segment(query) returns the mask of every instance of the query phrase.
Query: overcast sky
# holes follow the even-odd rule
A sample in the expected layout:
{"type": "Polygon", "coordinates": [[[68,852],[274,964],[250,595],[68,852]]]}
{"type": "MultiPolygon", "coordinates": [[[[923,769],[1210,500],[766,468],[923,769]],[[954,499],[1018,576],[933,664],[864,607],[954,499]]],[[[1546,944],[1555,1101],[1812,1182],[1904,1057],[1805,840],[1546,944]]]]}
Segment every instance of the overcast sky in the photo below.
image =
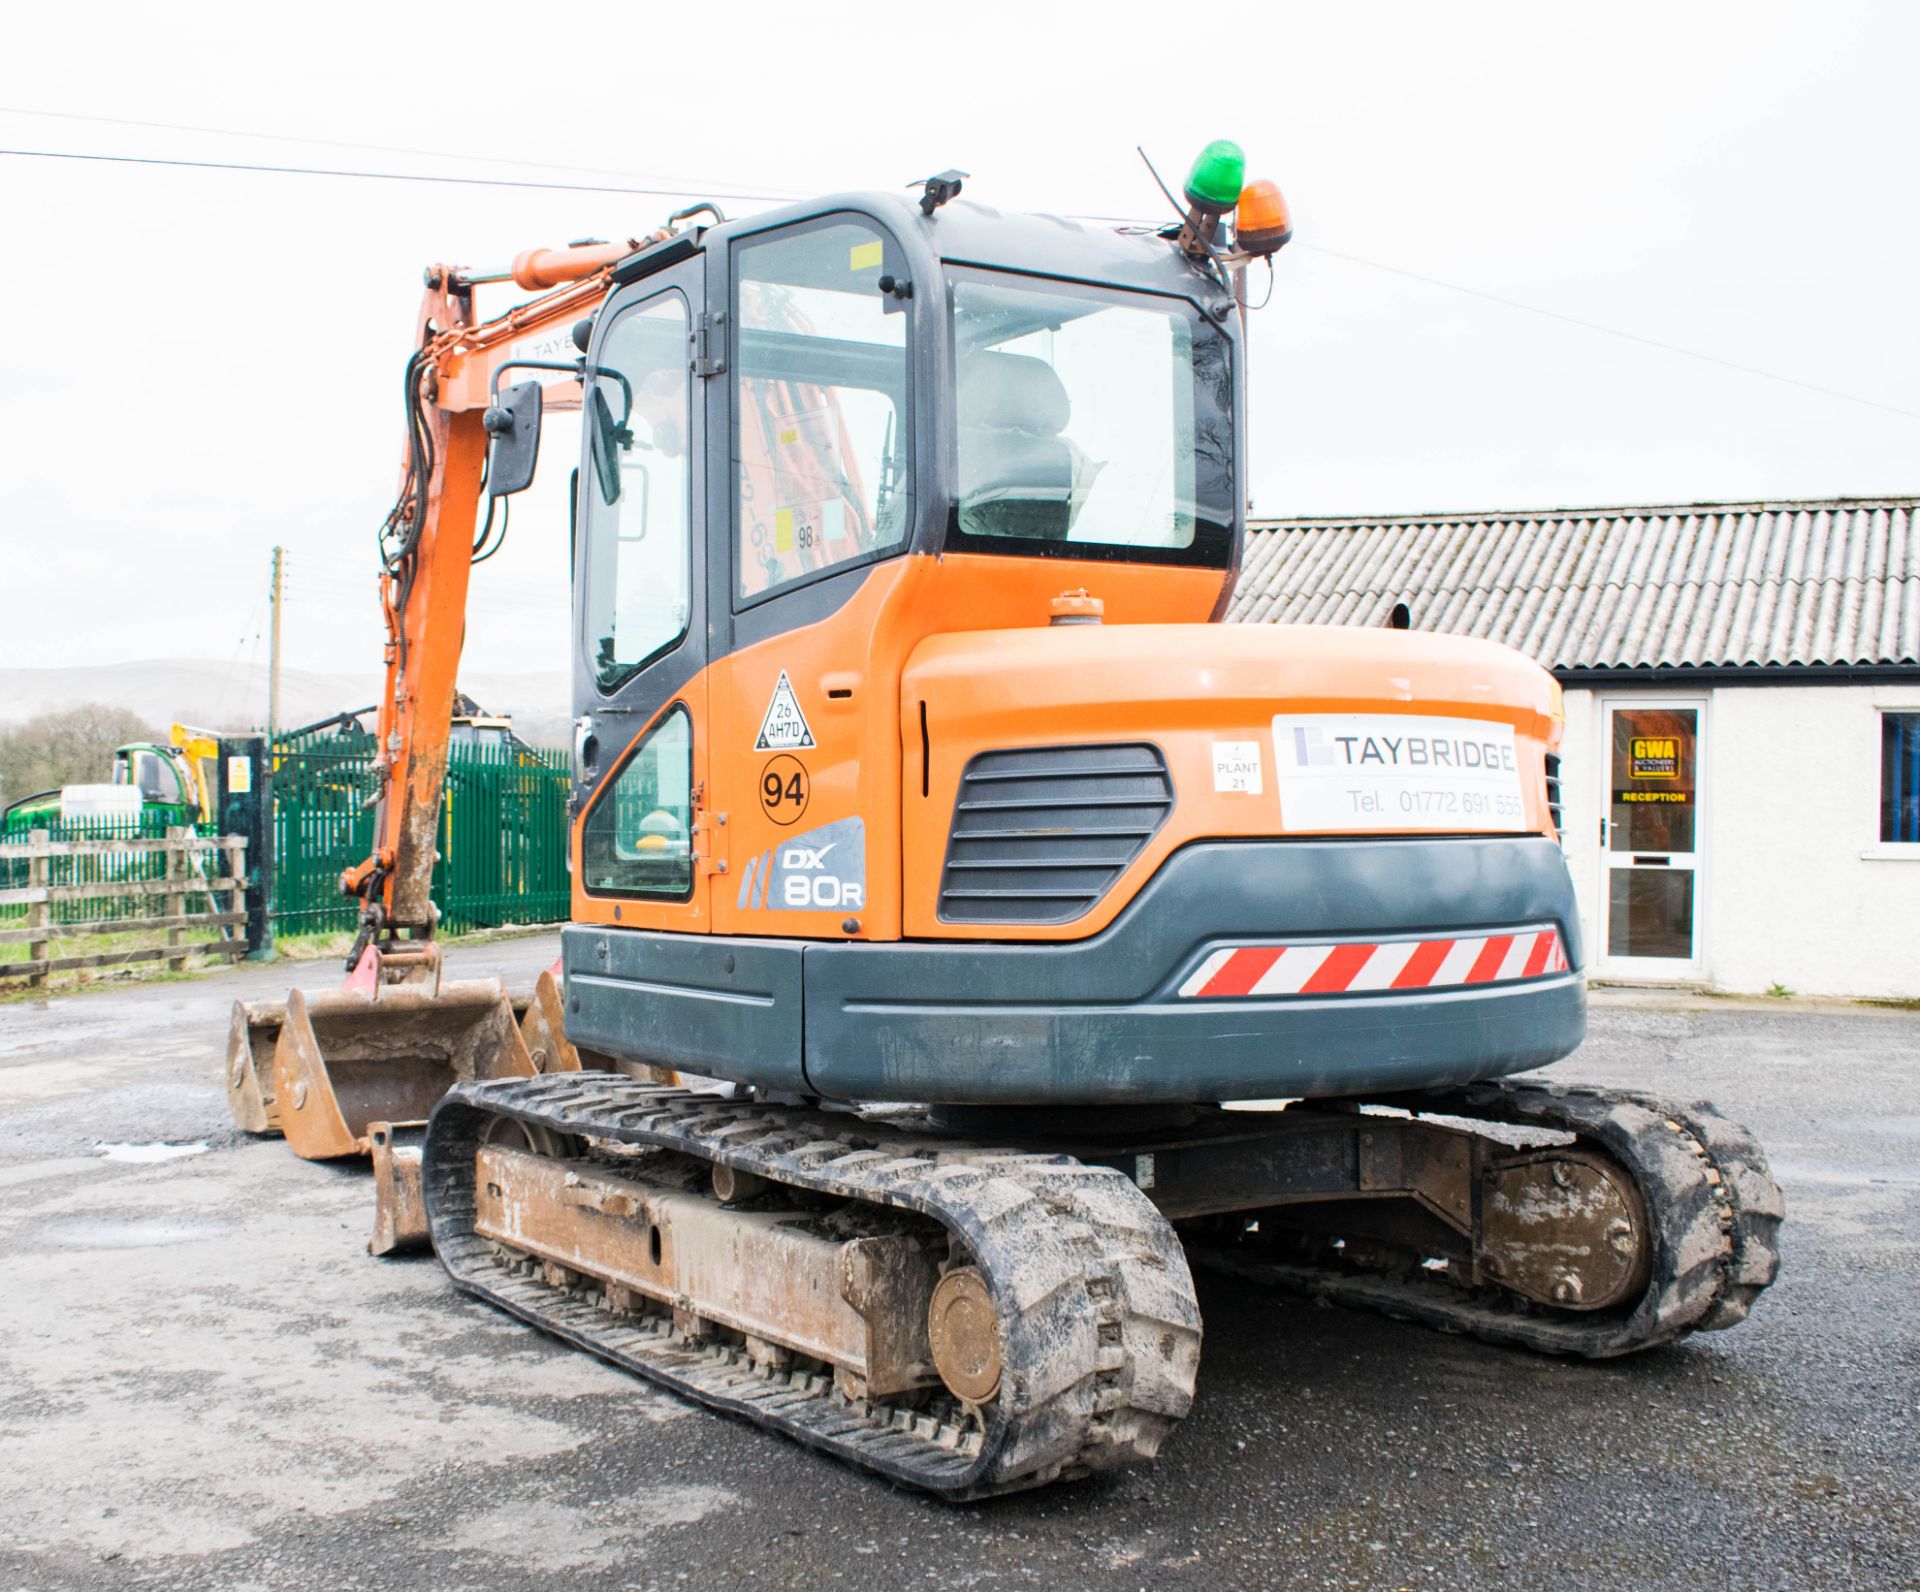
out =
{"type": "MultiPolygon", "coordinates": [[[[1920,492],[1920,120],[1912,108],[1920,8],[1897,4],[1129,7],[793,5],[428,8],[379,5],[16,7],[0,72],[0,148],[713,191],[732,214],[766,207],[747,197],[892,186],[952,164],[972,171],[968,195],[1002,207],[1158,218],[1161,204],[1132,149],[1142,142],[1174,181],[1207,138],[1231,135],[1290,198],[1297,231],[1252,334],[1250,451],[1255,512],[1277,515],[1920,492]],[[1631,334],[1635,341],[1494,301],[1503,299],[1631,334]]],[[[501,267],[522,247],[644,232],[686,200],[0,157],[0,279],[8,320],[0,371],[0,668],[177,656],[243,661],[262,648],[270,547],[289,548],[288,664],[329,670],[378,668],[373,532],[392,495],[401,439],[397,393],[426,261],[501,267]]],[[[535,488],[504,554],[478,572],[467,659],[495,672],[565,667],[564,505],[535,488]]],[[[541,477],[561,485],[571,463],[556,429],[541,477]]]]}

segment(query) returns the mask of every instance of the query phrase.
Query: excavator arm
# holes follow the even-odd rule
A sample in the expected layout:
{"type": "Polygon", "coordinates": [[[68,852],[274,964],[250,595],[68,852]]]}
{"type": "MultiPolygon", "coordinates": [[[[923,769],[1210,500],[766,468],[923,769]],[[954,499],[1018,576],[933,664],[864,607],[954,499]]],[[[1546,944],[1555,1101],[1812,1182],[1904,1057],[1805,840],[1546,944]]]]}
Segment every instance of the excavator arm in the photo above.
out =
{"type": "MultiPolygon", "coordinates": [[[[510,431],[514,415],[495,402],[498,378],[516,364],[552,369],[556,362],[522,360],[516,351],[534,339],[593,314],[608,293],[613,263],[670,232],[646,239],[526,252],[501,276],[476,277],[442,264],[427,269],[417,346],[405,373],[407,440],[401,489],[381,535],[380,597],[386,625],[385,683],[378,709],[378,787],[373,853],[342,876],[342,890],[362,899],[361,932],[348,963],[351,971],[371,944],[400,966],[431,960],[400,942],[431,940],[437,915],[430,892],[471,572],[487,533],[476,534],[482,495],[488,491],[489,424],[510,431]],[[490,321],[475,323],[473,290],[478,283],[504,280],[544,294],[490,321]]],[[[578,408],[581,389],[577,373],[543,389],[545,407],[578,408]]]]}
{"type": "Polygon", "coordinates": [[[433,1104],[457,1081],[577,1070],[581,1060],[562,1032],[558,986],[552,973],[542,974],[530,995],[512,998],[498,980],[442,981],[430,892],[472,565],[494,545],[491,516],[479,527],[482,494],[498,499],[530,480],[540,407],[578,407],[585,361],[533,360],[524,350],[596,311],[610,290],[613,263],[672,233],[664,230],[645,240],[529,251],[498,276],[476,276],[445,265],[428,269],[416,344],[405,370],[407,440],[401,490],[381,532],[380,596],[387,627],[372,854],[342,875],[342,889],[363,903],[344,988],[311,996],[295,989],[286,1002],[235,1004],[229,1036],[227,1083],[234,1122],[251,1133],[283,1133],[296,1153],[309,1160],[372,1155],[378,1175],[377,1253],[424,1238],[419,1201],[419,1141],[433,1104]],[[474,319],[474,287],[507,280],[541,295],[483,323],[474,319]],[[496,397],[501,377],[516,365],[559,375],[549,385],[496,397]],[[518,446],[514,470],[490,471],[506,454],[489,446],[496,432],[518,446]]]}

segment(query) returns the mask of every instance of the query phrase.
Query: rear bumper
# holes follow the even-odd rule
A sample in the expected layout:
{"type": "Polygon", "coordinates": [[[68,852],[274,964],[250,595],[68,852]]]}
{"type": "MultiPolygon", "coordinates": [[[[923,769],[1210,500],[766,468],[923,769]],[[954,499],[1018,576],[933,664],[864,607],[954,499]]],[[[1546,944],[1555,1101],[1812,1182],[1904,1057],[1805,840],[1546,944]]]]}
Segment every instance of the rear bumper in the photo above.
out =
{"type": "Polygon", "coordinates": [[[1175,852],[1104,932],[1068,943],[809,943],[567,930],[570,1038],[596,1049],[843,1099],[1056,1106],[1336,1095],[1458,1084],[1541,1066],[1569,1054],[1585,1036],[1583,958],[1570,879],[1558,847],[1538,836],[1487,839],[1203,842],[1175,852]],[[1373,976],[1314,973],[1240,980],[1216,976],[1234,952],[1285,945],[1285,967],[1353,969],[1359,947],[1385,948],[1373,976]],[[1451,982],[1396,989],[1381,968],[1427,966],[1451,982]],[[1490,945],[1440,964],[1408,947],[1444,941],[1490,945]]]}
{"type": "Polygon", "coordinates": [[[811,1088],[830,1097],[980,1103],[1096,1104],[1324,1095],[1456,1084],[1540,1066],[1568,1054],[1584,1037],[1585,999],[1576,910],[1564,858],[1549,840],[1527,837],[1498,839],[1206,842],[1176,851],[1101,935],[1068,944],[809,945],[805,954],[805,1071],[811,1088]],[[1494,936],[1516,930],[1557,932],[1566,970],[1499,982],[1420,989],[1183,997],[1219,952],[1252,944],[1325,945],[1494,936]]]}
{"type": "Polygon", "coordinates": [[[830,1098],[927,1100],[945,1103],[1083,1105],[1349,1095],[1457,1085],[1544,1065],[1576,1049],[1585,1030],[1585,984],[1576,974],[1511,987],[1365,997],[1218,1002],[1204,1008],[1155,1002],[1073,1009],[992,1003],[945,1004],[845,999],[827,1021],[809,1025],[807,1076],[812,1089],[830,1098]]]}

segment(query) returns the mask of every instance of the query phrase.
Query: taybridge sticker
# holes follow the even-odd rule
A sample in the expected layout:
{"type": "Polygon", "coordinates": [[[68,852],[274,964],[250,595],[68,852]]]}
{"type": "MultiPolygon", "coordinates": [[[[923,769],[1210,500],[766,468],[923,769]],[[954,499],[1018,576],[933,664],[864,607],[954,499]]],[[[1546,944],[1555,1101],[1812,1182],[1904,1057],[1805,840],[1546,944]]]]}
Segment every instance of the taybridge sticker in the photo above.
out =
{"type": "Polygon", "coordinates": [[[806,748],[813,748],[816,744],[786,673],[782,670],[763,720],[754,749],[758,751],[787,751],[806,748]]]}
{"type": "Polygon", "coordinates": [[[864,824],[859,817],[846,818],[784,840],[749,861],[736,902],[738,908],[773,910],[865,910],[864,824]]]}
{"type": "Polygon", "coordinates": [[[1290,830],[1364,831],[1412,828],[1491,832],[1520,831],[1525,822],[1514,730],[1505,723],[1436,716],[1349,714],[1283,714],[1274,716],[1272,730],[1283,824],[1290,830]]]}

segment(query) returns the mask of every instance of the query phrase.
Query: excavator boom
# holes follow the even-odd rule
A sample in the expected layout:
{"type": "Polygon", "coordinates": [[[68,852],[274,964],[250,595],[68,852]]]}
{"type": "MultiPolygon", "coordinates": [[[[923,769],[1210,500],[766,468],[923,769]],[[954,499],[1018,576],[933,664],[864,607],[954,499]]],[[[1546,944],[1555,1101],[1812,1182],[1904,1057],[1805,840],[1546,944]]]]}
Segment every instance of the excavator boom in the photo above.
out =
{"type": "MultiPolygon", "coordinates": [[[[515,265],[528,284],[555,289],[484,324],[474,324],[473,282],[456,266],[430,266],[419,318],[419,347],[406,366],[407,443],[401,490],[383,533],[380,596],[387,629],[385,686],[378,707],[379,789],[373,853],[343,878],[343,888],[363,898],[363,944],[401,933],[430,938],[435,918],[430,891],[472,566],[496,376],[513,363],[516,346],[568,329],[605,300],[612,259],[631,253],[639,243],[529,252],[515,265]]],[[[547,401],[555,407],[578,406],[579,381],[567,378],[547,401]]]]}

